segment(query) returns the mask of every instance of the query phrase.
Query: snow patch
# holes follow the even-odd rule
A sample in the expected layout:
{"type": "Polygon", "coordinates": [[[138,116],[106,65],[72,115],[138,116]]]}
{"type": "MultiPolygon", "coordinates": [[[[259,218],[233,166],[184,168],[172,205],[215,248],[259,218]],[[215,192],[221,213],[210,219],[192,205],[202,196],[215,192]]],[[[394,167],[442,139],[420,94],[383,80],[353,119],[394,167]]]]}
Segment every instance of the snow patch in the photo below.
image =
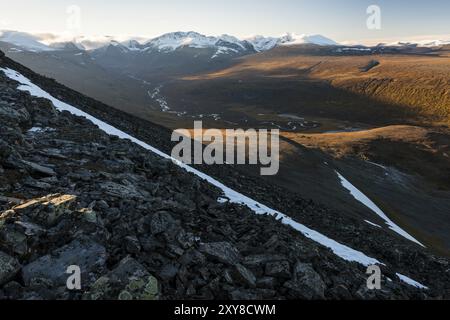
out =
{"type": "Polygon", "coordinates": [[[373,226],[379,228],[383,228],[381,226],[370,221],[366,220],[364,220],[365,222],[373,226]]]}
{"type": "MultiPolygon", "coordinates": [[[[39,37],[26,33],[22,32],[12,31],[0,31],[0,41],[6,42],[17,46],[21,49],[27,50],[32,52],[53,51],[54,49],[40,42],[39,37]]],[[[19,50],[15,52],[20,52],[19,50]]]]}
{"type": "Polygon", "coordinates": [[[422,284],[404,275],[397,273],[396,274],[399,278],[399,279],[405,283],[406,283],[419,289],[423,289],[427,290],[429,288],[422,284]]]}
{"type": "Polygon", "coordinates": [[[221,204],[226,203],[230,200],[229,199],[221,197],[220,196],[217,200],[218,203],[223,203],[221,204]]]}
{"type": "Polygon", "coordinates": [[[359,190],[340,174],[339,172],[335,171],[339,178],[343,187],[349,191],[354,198],[363,204],[374,212],[383,219],[390,229],[409,240],[414,242],[418,244],[423,247],[425,246],[398,226],[391,220],[387,216],[378,206],[359,190]]]}
{"type": "Polygon", "coordinates": [[[44,128],[40,127],[34,127],[30,128],[27,132],[28,133],[37,133],[46,132],[50,132],[57,131],[53,128],[49,128],[49,127],[44,128]]]}

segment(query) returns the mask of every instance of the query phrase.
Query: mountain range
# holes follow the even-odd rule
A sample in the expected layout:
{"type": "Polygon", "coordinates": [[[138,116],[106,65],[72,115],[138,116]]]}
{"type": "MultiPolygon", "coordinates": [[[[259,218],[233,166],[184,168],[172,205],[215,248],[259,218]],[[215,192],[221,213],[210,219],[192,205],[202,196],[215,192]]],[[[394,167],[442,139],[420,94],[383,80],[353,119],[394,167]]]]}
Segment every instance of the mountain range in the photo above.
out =
{"type": "MultiPolygon", "coordinates": [[[[270,50],[276,47],[304,44],[313,44],[323,46],[337,46],[341,44],[322,35],[314,35],[287,33],[278,37],[269,37],[258,35],[240,39],[231,35],[207,36],[194,31],[184,32],[170,32],[154,38],[134,37],[122,37],[104,36],[98,37],[76,36],[61,36],[50,34],[34,34],[9,30],[0,32],[0,41],[15,45],[17,50],[32,51],[36,52],[62,50],[69,48],[76,48],[83,51],[95,50],[111,46],[118,46],[122,51],[169,52],[185,47],[196,48],[216,48],[215,56],[225,54],[254,51],[259,52],[270,50]]],[[[403,46],[436,47],[450,44],[450,41],[442,40],[422,40],[420,41],[400,41],[379,45],[390,46],[403,46]]]]}
{"type": "Polygon", "coordinates": [[[177,32],[167,33],[155,38],[145,40],[131,37],[124,40],[106,36],[94,40],[87,37],[75,37],[70,40],[52,35],[36,35],[24,32],[8,31],[0,31],[0,41],[7,42],[16,45],[18,50],[37,51],[47,51],[60,50],[69,47],[75,47],[81,50],[92,50],[104,48],[112,45],[127,51],[149,51],[170,52],[184,47],[197,48],[217,48],[216,55],[223,54],[232,52],[253,51],[259,52],[269,50],[279,46],[303,44],[332,45],[339,45],[336,42],[321,35],[311,35],[288,33],[282,36],[278,37],[253,36],[242,40],[230,35],[208,36],[193,31],[187,32],[177,32]]]}

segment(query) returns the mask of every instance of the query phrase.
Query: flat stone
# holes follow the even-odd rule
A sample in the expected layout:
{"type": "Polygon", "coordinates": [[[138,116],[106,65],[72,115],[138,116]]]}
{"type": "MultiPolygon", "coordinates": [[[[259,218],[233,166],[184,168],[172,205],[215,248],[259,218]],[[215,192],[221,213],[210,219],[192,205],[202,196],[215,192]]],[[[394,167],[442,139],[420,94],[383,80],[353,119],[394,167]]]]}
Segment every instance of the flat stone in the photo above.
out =
{"type": "Polygon", "coordinates": [[[27,236],[23,233],[5,226],[4,228],[0,228],[0,247],[4,248],[7,251],[15,254],[19,256],[25,255],[28,251],[27,240],[27,236]]]}
{"type": "Polygon", "coordinates": [[[243,261],[243,264],[247,266],[259,266],[267,264],[269,262],[274,262],[286,260],[286,257],[281,255],[273,254],[258,254],[254,255],[250,255],[245,257],[243,261]]]}
{"type": "Polygon", "coordinates": [[[278,278],[284,278],[288,279],[291,277],[290,266],[288,262],[286,261],[279,261],[275,262],[271,262],[267,263],[265,268],[265,272],[267,276],[272,276],[278,278]]]}
{"type": "Polygon", "coordinates": [[[55,176],[56,174],[56,172],[51,168],[38,164],[28,161],[22,160],[22,162],[26,167],[27,169],[31,171],[50,176],[55,176]]]}
{"type": "Polygon", "coordinates": [[[25,210],[41,205],[45,206],[52,205],[56,207],[68,208],[77,197],[73,195],[65,195],[55,194],[53,195],[49,195],[45,197],[34,199],[13,207],[13,210],[17,212],[22,212],[25,210]]]}
{"type": "Polygon", "coordinates": [[[52,188],[52,186],[48,183],[32,179],[28,179],[23,183],[27,186],[38,189],[44,190],[48,190],[52,188]]]}
{"type": "Polygon", "coordinates": [[[8,197],[2,196],[0,194],[0,203],[10,203],[14,204],[18,205],[16,204],[21,204],[22,202],[22,200],[17,198],[8,197]]]}
{"type": "Polygon", "coordinates": [[[89,239],[82,239],[80,240],[75,240],[69,244],[56,250],[51,254],[44,256],[25,266],[22,271],[23,278],[25,283],[28,285],[33,278],[42,278],[50,280],[55,284],[61,286],[65,285],[69,275],[65,272],[70,265],[76,265],[80,267],[82,275],[82,286],[90,283],[89,273],[94,271],[99,272],[105,267],[106,255],[106,248],[89,239]]]}
{"type": "Polygon", "coordinates": [[[237,264],[241,260],[239,252],[234,246],[227,242],[217,242],[215,243],[202,243],[199,247],[199,251],[201,252],[213,260],[229,265],[233,265],[237,264]]]}
{"type": "Polygon", "coordinates": [[[31,219],[40,224],[44,224],[46,226],[52,226],[58,221],[59,217],[63,215],[66,211],[70,209],[77,197],[73,195],[65,195],[55,194],[44,197],[31,200],[24,203],[20,205],[13,207],[13,211],[17,213],[29,216],[31,219]]]}
{"type": "Polygon", "coordinates": [[[141,190],[139,191],[133,186],[129,185],[125,186],[114,182],[105,182],[100,184],[100,189],[106,193],[106,194],[115,197],[128,199],[126,198],[136,198],[140,199],[149,196],[148,193],[145,192],[141,190]]]}
{"type": "Polygon", "coordinates": [[[137,278],[142,277],[149,275],[148,271],[147,271],[143,265],[133,258],[129,256],[125,257],[127,258],[122,259],[119,263],[110,274],[110,276],[116,278],[122,282],[128,282],[130,278],[137,277],[137,278]]]}
{"type": "Polygon", "coordinates": [[[275,277],[264,277],[259,279],[258,278],[256,285],[259,288],[273,289],[278,283],[275,277]]]}

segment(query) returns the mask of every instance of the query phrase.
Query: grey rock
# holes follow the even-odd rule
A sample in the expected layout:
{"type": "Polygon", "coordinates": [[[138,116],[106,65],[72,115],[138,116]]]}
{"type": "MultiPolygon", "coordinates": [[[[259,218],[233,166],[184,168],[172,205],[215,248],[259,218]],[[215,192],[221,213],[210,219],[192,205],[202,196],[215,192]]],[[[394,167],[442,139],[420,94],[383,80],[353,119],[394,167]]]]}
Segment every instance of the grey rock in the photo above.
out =
{"type": "Polygon", "coordinates": [[[271,289],[275,288],[276,285],[277,287],[278,281],[273,277],[264,277],[259,279],[258,278],[256,285],[259,288],[264,288],[271,289]]]}
{"type": "Polygon", "coordinates": [[[80,267],[83,278],[82,284],[86,285],[92,281],[90,274],[92,272],[99,272],[105,267],[106,255],[106,249],[97,243],[89,239],[82,239],[80,240],[75,240],[69,244],[52,252],[52,254],[44,256],[23,267],[22,273],[25,284],[29,284],[33,278],[42,278],[50,280],[56,285],[65,286],[68,276],[66,273],[68,267],[72,265],[76,265],[80,267]]]}
{"type": "Polygon", "coordinates": [[[267,276],[272,276],[278,278],[283,278],[287,279],[291,278],[290,266],[288,262],[286,261],[279,261],[275,262],[271,262],[267,263],[265,268],[265,272],[267,276]]]}
{"type": "Polygon", "coordinates": [[[171,228],[175,226],[175,221],[172,217],[168,212],[158,212],[154,214],[153,214],[150,221],[150,226],[151,232],[154,236],[161,233],[166,232],[171,228]]]}
{"type": "Polygon", "coordinates": [[[249,287],[255,287],[256,285],[256,278],[254,274],[249,270],[247,268],[240,264],[236,264],[233,270],[233,277],[237,282],[249,287]]]}
{"type": "Polygon", "coordinates": [[[110,272],[109,276],[118,280],[126,284],[131,278],[139,278],[144,277],[149,275],[149,273],[142,264],[133,258],[129,256],[125,257],[127,258],[122,259],[116,267],[110,272]]]}
{"type": "Polygon", "coordinates": [[[52,186],[48,183],[30,178],[31,179],[27,179],[24,183],[24,185],[34,188],[44,190],[48,190],[52,188],[52,186]]]}
{"type": "Polygon", "coordinates": [[[19,256],[24,256],[28,251],[27,240],[27,236],[23,233],[11,228],[8,226],[0,229],[0,247],[5,249],[9,252],[11,252],[19,256]]]}
{"type": "Polygon", "coordinates": [[[180,257],[179,262],[182,264],[190,266],[195,265],[202,265],[206,262],[206,258],[202,253],[197,250],[193,249],[190,249],[184,253],[182,257],[180,257]]]}
{"type": "Polygon", "coordinates": [[[0,104],[0,117],[7,118],[8,120],[12,122],[23,123],[28,122],[30,119],[30,115],[26,109],[22,108],[18,110],[12,108],[4,104],[0,104]]]}
{"type": "Polygon", "coordinates": [[[201,252],[211,259],[228,265],[234,265],[240,262],[241,258],[238,250],[234,246],[227,242],[217,242],[215,243],[202,243],[199,247],[199,251],[201,252]]]}
{"type": "Polygon", "coordinates": [[[30,217],[34,222],[48,226],[53,226],[72,206],[77,197],[73,195],[65,195],[56,194],[50,195],[44,197],[31,200],[17,206],[13,207],[13,209],[16,213],[30,217]]]}
{"type": "Polygon", "coordinates": [[[136,260],[128,256],[119,262],[115,269],[108,273],[108,274],[97,279],[88,292],[83,295],[83,298],[89,300],[109,299],[128,300],[154,300],[159,298],[159,285],[158,280],[154,277],[136,260]]]}
{"type": "Polygon", "coordinates": [[[257,254],[255,255],[250,255],[245,257],[243,261],[243,264],[247,266],[257,266],[264,265],[270,262],[275,262],[282,261],[286,260],[286,257],[282,255],[272,254],[257,254]]]}
{"type": "Polygon", "coordinates": [[[176,265],[172,264],[165,264],[161,269],[159,273],[159,275],[161,278],[162,279],[168,281],[173,279],[177,274],[179,269],[176,265]]]}
{"type": "Polygon", "coordinates": [[[51,168],[38,164],[28,161],[22,160],[22,162],[26,167],[30,171],[46,175],[51,176],[55,176],[56,174],[56,172],[51,168]]]}
{"type": "Polygon", "coordinates": [[[106,183],[101,183],[99,186],[102,191],[111,196],[126,199],[134,198],[135,199],[144,198],[148,196],[148,195],[149,194],[142,190],[139,190],[135,187],[131,185],[127,185],[127,186],[113,182],[104,182],[106,183]]]}
{"type": "Polygon", "coordinates": [[[7,197],[0,195],[0,203],[4,203],[21,204],[22,202],[22,200],[17,198],[7,197]]]}
{"type": "Polygon", "coordinates": [[[134,236],[129,236],[125,237],[125,246],[126,250],[130,253],[138,254],[141,250],[141,248],[139,240],[134,236]]]}
{"type": "Polygon", "coordinates": [[[232,291],[230,294],[231,299],[234,300],[243,300],[247,301],[254,300],[261,300],[262,298],[260,295],[252,291],[246,290],[239,289],[232,291]]]}
{"type": "Polygon", "coordinates": [[[294,278],[291,280],[286,282],[284,286],[294,292],[296,297],[307,299],[323,299],[326,286],[321,277],[313,268],[311,264],[297,263],[294,268],[294,278]]]}
{"type": "Polygon", "coordinates": [[[6,283],[12,279],[18,272],[20,269],[20,265],[18,261],[14,258],[1,251],[0,252],[0,286],[6,283]]]}
{"type": "Polygon", "coordinates": [[[62,150],[53,148],[46,148],[39,152],[39,154],[52,158],[63,160],[69,159],[67,157],[62,154],[62,150]]]}

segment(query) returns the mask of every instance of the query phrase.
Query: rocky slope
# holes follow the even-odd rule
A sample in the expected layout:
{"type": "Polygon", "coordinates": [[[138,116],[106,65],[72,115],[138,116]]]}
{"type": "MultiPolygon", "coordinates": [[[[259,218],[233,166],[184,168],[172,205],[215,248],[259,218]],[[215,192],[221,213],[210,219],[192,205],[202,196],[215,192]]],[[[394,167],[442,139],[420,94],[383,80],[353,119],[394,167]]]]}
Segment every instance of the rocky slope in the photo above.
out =
{"type": "MultiPolygon", "coordinates": [[[[0,72],[0,297],[4,299],[267,299],[306,299],[319,298],[338,299],[439,298],[448,297],[449,262],[414,249],[405,249],[414,252],[420,266],[411,266],[420,270],[426,265],[436,272],[433,282],[426,283],[430,290],[420,290],[399,280],[395,265],[389,262],[383,269],[383,290],[369,291],[366,286],[365,265],[343,260],[328,249],[268,215],[256,215],[249,208],[227,202],[217,202],[222,192],[207,182],[133,143],[107,134],[85,118],[58,111],[49,100],[37,98],[17,89],[18,83],[0,72]],[[66,290],[66,268],[71,265],[80,265],[83,277],[81,291],[66,290]]],[[[99,117],[108,113],[107,107],[59,85],[55,85],[52,95],[91,110],[99,117]]],[[[0,55],[0,68],[15,68],[47,90],[52,81],[41,77],[0,55]]],[[[108,119],[124,126],[129,123],[129,133],[142,132],[144,127],[124,116],[119,122],[114,116],[108,119]]],[[[145,129],[148,143],[162,144],[156,138],[166,135],[154,125],[145,129]]],[[[326,213],[321,208],[309,203],[309,210],[326,213]]],[[[297,203],[308,203],[299,198],[297,203]]]]}

